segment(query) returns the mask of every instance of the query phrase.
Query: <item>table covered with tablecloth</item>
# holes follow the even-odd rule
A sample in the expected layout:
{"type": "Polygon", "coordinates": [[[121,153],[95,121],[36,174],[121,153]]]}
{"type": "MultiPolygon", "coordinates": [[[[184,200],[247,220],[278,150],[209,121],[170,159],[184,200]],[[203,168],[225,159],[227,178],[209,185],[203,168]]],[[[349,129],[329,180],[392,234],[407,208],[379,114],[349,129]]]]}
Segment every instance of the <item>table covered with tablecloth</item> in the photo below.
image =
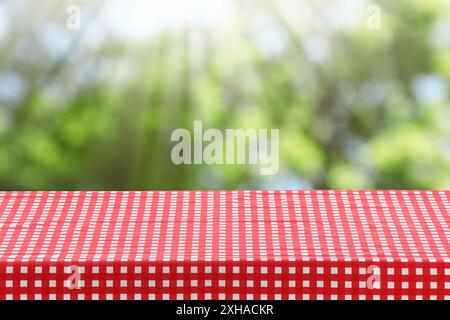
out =
{"type": "Polygon", "coordinates": [[[0,192],[0,300],[181,300],[207,299],[246,300],[293,300],[450,299],[450,191],[155,191],[151,192],[0,192]]]}

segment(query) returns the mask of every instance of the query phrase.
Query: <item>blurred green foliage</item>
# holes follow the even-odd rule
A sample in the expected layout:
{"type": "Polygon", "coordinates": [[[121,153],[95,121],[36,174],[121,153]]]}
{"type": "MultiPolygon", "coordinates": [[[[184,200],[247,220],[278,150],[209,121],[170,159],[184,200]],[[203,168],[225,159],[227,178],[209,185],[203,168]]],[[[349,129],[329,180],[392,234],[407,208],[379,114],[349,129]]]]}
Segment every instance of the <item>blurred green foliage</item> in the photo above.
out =
{"type": "Polygon", "coordinates": [[[0,25],[0,190],[62,190],[83,189],[98,190],[283,188],[425,189],[450,188],[450,101],[448,96],[450,72],[450,5],[448,1],[399,0],[374,2],[382,11],[381,29],[373,30],[366,27],[368,1],[343,1],[294,1],[290,8],[281,1],[233,1],[233,20],[220,26],[186,24],[178,28],[165,27],[155,35],[140,39],[113,33],[102,14],[112,2],[79,1],[83,11],[82,30],[76,31],[66,30],[64,1],[18,1],[0,1],[5,22],[0,25]],[[175,166],[170,159],[172,130],[179,127],[191,128],[196,119],[204,121],[204,126],[218,128],[280,128],[280,172],[274,177],[263,177],[251,166],[175,166]]]}

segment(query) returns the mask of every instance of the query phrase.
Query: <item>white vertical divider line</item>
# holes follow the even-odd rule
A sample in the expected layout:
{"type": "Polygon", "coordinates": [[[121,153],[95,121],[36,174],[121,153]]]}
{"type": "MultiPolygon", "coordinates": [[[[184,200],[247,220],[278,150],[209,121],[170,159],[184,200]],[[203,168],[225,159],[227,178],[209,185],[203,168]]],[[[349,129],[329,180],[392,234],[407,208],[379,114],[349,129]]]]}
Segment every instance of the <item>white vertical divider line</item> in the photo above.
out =
{"type": "Polygon", "coordinates": [[[201,214],[202,210],[201,205],[201,199],[202,195],[201,192],[193,191],[194,197],[194,219],[192,244],[191,253],[191,257],[193,262],[197,262],[198,261],[199,249],[200,229],[201,219],[201,214]]]}
{"type": "Polygon", "coordinates": [[[280,242],[279,229],[277,221],[277,211],[275,205],[274,191],[270,191],[268,192],[269,212],[270,220],[272,232],[272,242],[274,250],[274,260],[277,261],[281,261],[281,251],[280,242]]]}
{"type": "Polygon", "coordinates": [[[123,252],[121,258],[122,261],[125,262],[129,260],[130,253],[132,248],[131,247],[134,236],[134,232],[136,227],[136,222],[139,210],[140,210],[139,205],[140,205],[141,197],[141,192],[135,192],[133,193],[134,197],[131,209],[131,214],[128,216],[130,220],[128,224],[126,236],[125,234],[125,242],[123,252]]]}
{"type": "MultiPolygon", "coordinates": [[[[38,240],[43,228],[43,226],[46,220],[48,212],[46,214],[42,213],[43,214],[39,216],[39,220],[36,222],[36,226],[31,237],[31,239],[27,246],[25,250],[25,256],[24,254],[25,259],[22,261],[29,261],[29,258],[35,249],[38,240]]],[[[28,217],[30,223],[35,217],[38,209],[42,202],[42,193],[37,192],[28,217]]]]}
{"type": "Polygon", "coordinates": [[[327,217],[328,208],[324,196],[324,192],[318,192],[317,197],[317,199],[319,203],[319,214],[320,224],[322,227],[322,231],[325,237],[325,240],[326,250],[323,250],[320,255],[322,258],[324,252],[329,253],[335,252],[335,248],[331,231],[330,223],[327,217]]]}
{"type": "Polygon", "coordinates": [[[150,252],[149,261],[155,262],[157,259],[158,252],[161,232],[161,222],[163,217],[164,209],[165,196],[165,192],[161,192],[157,194],[159,195],[157,204],[155,221],[152,240],[151,248],[150,252]]]}
{"type": "MultiPolygon", "coordinates": [[[[311,230],[311,238],[313,249],[313,250],[315,257],[323,255],[322,254],[322,249],[320,243],[320,241],[318,235],[317,223],[314,212],[314,206],[312,200],[311,193],[309,192],[305,192],[306,211],[310,228],[311,230]]],[[[311,258],[309,254],[307,258],[307,259],[311,258]]]]}
{"type": "Polygon", "coordinates": [[[46,255],[52,240],[54,232],[55,232],[56,228],[54,221],[58,221],[61,214],[63,208],[67,200],[67,193],[63,192],[60,197],[56,205],[56,210],[51,212],[49,211],[52,206],[54,201],[54,194],[49,194],[45,201],[43,210],[41,216],[45,216],[45,217],[49,216],[49,219],[41,220],[44,226],[43,228],[46,228],[45,232],[45,236],[38,255],[37,260],[38,262],[42,262],[46,255]]]}
{"type": "MultiPolygon", "coordinates": [[[[58,223],[63,215],[64,214],[62,211],[63,207],[58,208],[55,215],[50,223],[49,229],[52,228],[52,235],[59,227],[59,235],[56,241],[56,243],[50,259],[53,263],[59,260],[63,249],[63,245],[66,238],[68,234],[68,230],[73,217],[74,212],[79,200],[80,192],[73,192],[71,200],[69,204],[69,210],[67,210],[62,226],[58,223]]],[[[46,252],[51,244],[52,246],[54,242],[46,239],[45,248],[46,252]]]]}
{"type": "Polygon", "coordinates": [[[138,246],[136,250],[136,261],[140,262],[144,259],[144,254],[146,254],[145,249],[146,244],[149,225],[149,221],[151,217],[152,204],[153,198],[153,192],[144,192],[143,194],[145,197],[142,219],[141,227],[139,232],[138,241],[138,246]]]}
{"type": "Polygon", "coordinates": [[[245,242],[246,251],[246,255],[245,260],[248,261],[253,261],[254,259],[253,237],[253,233],[251,217],[251,204],[250,200],[251,192],[249,191],[244,191],[244,210],[245,226],[246,244],[245,242]]]}
{"type": "Polygon", "coordinates": [[[101,257],[104,253],[104,248],[107,234],[115,205],[117,198],[117,192],[110,192],[106,210],[102,220],[102,225],[96,247],[94,255],[94,262],[100,262],[101,257]]]}
{"type": "Polygon", "coordinates": [[[214,192],[208,191],[207,194],[208,198],[207,199],[206,227],[205,250],[205,261],[209,261],[208,262],[212,261],[213,241],[213,229],[215,212],[214,211],[214,192]]]}
{"type": "Polygon", "coordinates": [[[173,244],[174,223],[176,214],[176,208],[178,196],[176,192],[170,192],[168,196],[170,197],[169,207],[167,228],[163,254],[163,261],[165,262],[170,261],[172,252],[173,244]]]}
{"type": "MultiPolygon", "coordinates": [[[[383,214],[387,223],[388,228],[391,235],[391,240],[389,244],[393,244],[393,248],[392,245],[390,247],[390,248],[395,250],[399,256],[404,256],[403,252],[398,253],[399,249],[402,250],[399,246],[399,235],[394,223],[393,218],[391,213],[392,209],[395,210],[395,206],[394,208],[390,208],[387,206],[386,208],[382,208],[383,212],[383,214]]],[[[379,198],[380,199],[381,199],[387,203],[387,200],[385,195],[380,193],[379,198]]],[[[390,192],[391,195],[394,192],[390,192]]]]}
{"type": "Polygon", "coordinates": [[[399,200],[397,196],[396,191],[393,191],[389,193],[390,195],[391,201],[393,205],[393,209],[394,217],[390,213],[390,217],[392,224],[392,226],[395,231],[394,245],[399,252],[399,256],[403,259],[406,258],[406,249],[408,249],[412,254],[413,250],[413,246],[408,243],[411,239],[409,230],[404,219],[404,212],[400,204],[399,200]],[[403,236],[399,235],[404,234],[405,239],[407,239],[405,247],[402,241],[403,236]],[[394,221],[397,219],[400,223],[400,225],[394,221]]]}
{"type": "MultiPolygon", "coordinates": [[[[410,248],[415,258],[420,258],[420,252],[418,246],[419,246],[429,252],[430,248],[429,243],[426,238],[422,237],[423,229],[418,219],[414,218],[414,214],[415,208],[411,200],[407,194],[402,193],[401,197],[403,201],[406,208],[406,214],[402,215],[407,217],[412,222],[413,230],[410,229],[408,221],[403,217],[402,220],[405,223],[402,223],[402,228],[407,228],[408,232],[407,237],[407,242],[414,242],[414,238],[411,231],[418,233],[420,239],[421,239],[420,243],[411,247],[410,248]],[[407,226],[403,227],[403,225],[404,224],[407,226]]],[[[419,202],[419,208],[421,205],[419,202]]],[[[426,253],[427,255],[430,253],[426,253]]]]}
{"type": "Polygon", "coordinates": [[[447,258],[446,251],[444,245],[450,246],[450,229],[437,205],[436,200],[432,192],[427,192],[427,198],[430,203],[430,207],[432,208],[432,211],[435,216],[437,221],[438,221],[440,226],[444,232],[444,240],[437,232],[433,238],[437,242],[439,242],[438,246],[438,250],[441,258],[447,258]]]}
{"type": "MultiPolygon", "coordinates": [[[[19,224],[21,219],[24,214],[24,210],[28,202],[30,197],[30,193],[26,192],[20,200],[18,206],[18,208],[14,214],[5,237],[5,242],[9,244],[10,240],[11,241],[14,230],[19,224]]],[[[29,229],[23,228],[19,234],[19,236],[11,251],[8,255],[14,259],[18,255],[18,250],[23,244],[24,238],[29,229]]],[[[0,253],[1,257],[4,253],[3,249],[0,253]]]]}
{"type": "Polygon", "coordinates": [[[126,210],[127,209],[128,197],[129,196],[128,192],[121,192],[122,196],[119,206],[119,210],[115,220],[113,221],[114,223],[114,228],[112,236],[112,238],[109,249],[107,261],[110,262],[115,261],[118,247],[118,244],[120,239],[120,235],[126,210]]]}
{"type": "MultiPolygon", "coordinates": [[[[370,256],[376,256],[377,255],[374,243],[374,240],[371,233],[371,229],[370,229],[368,220],[366,217],[366,209],[364,209],[360,202],[357,208],[358,216],[360,217],[362,225],[363,233],[363,235],[367,244],[369,251],[370,256]]],[[[367,200],[370,214],[371,213],[372,213],[375,206],[374,202],[372,200],[367,200]]],[[[367,195],[370,195],[370,193],[365,192],[363,196],[367,199],[367,195]]]]}
{"type": "Polygon", "coordinates": [[[297,226],[297,230],[298,238],[300,249],[300,254],[302,257],[307,256],[307,246],[305,228],[303,221],[303,212],[301,208],[300,199],[300,191],[293,191],[292,197],[293,201],[294,212],[296,220],[297,226]]]}
{"type": "MultiPolygon", "coordinates": [[[[369,206],[369,211],[373,220],[374,220],[375,226],[375,230],[383,229],[382,223],[375,207],[373,206],[369,206]]],[[[376,233],[379,238],[382,245],[383,246],[381,246],[385,256],[390,256],[391,252],[384,246],[387,242],[387,238],[386,237],[385,232],[378,232],[376,233]]],[[[373,198],[372,193],[369,192],[365,194],[367,201],[374,202],[373,198]]],[[[386,207],[387,205],[388,204],[382,202],[380,207],[386,207]]],[[[378,253],[376,252],[376,248],[374,248],[375,252],[372,256],[376,254],[378,257],[378,253]]]]}
{"type": "MultiPolygon", "coordinates": [[[[348,240],[343,225],[342,217],[340,216],[340,212],[338,206],[336,195],[335,193],[330,193],[329,197],[330,197],[331,212],[333,217],[335,227],[339,235],[339,240],[340,248],[341,252],[343,255],[348,257],[350,255],[348,250],[349,246],[348,240]]],[[[348,200],[347,202],[343,204],[344,207],[349,205],[348,200]]],[[[336,257],[336,253],[335,251],[335,255],[336,257]]]]}
{"type": "Polygon", "coordinates": [[[293,243],[293,230],[292,225],[290,221],[290,218],[288,204],[287,195],[285,191],[280,191],[280,198],[282,214],[285,228],[284,234],[285,242],[286,240],[287,250],[288,260],[291,261],[295,261],[295,255],[293,243]]]}
{"type": "Polygon", "coordinates": [[[226,213],[227,215],[226,208],[226,192],[222,191],[221,190],[219,197],[219,240],[218,247],[219,255],[219,261],[225,261],[226,259],[226,213]]]}
{"type": "Polygon", "coordinates": [[[99,219],[100,211],[102,207],[104,199],[104,192],[97,192],[97,197],[93,212],[87,214],[88,220],[88,224],[89,226],[87,231],[86,236],[82,245],[82,249],[80,257],[80,261],[84,262],[87,258],[92,243],[94,232],[96,228],[99,219]]]}
{"type": "Polygon", "coordinates": [[[239,234],[240,230],[239,229],[239,215],[238,200],[239,192],[237,191],[232,191],[232,226],[231,230],[232,236],[232,256],[233,256],[232,260],[235,261],[239,261],[240,259],[240,255],[239,240],[240,242],[239,234]]]}
{"type": "Polygon", "coordinates": [[[188,192],[182,192],[180,193],[181,197],[181,202],[182,208],[181,206],[180,228],[180,233],[178,249],[177,257],[177,261],[184,261],[186,257],[185,256],[186,246],[187,234],[187,230],[189,211],[189,205],[190,193],[188,192]]]}
{"type": "Polygon", "coordinates": [[[79,220],[78,218],[75,222],[76,224],[75,228],[71,237],[71,242],[70,240],[69,248],[64,260],[65,262],[71,261],[76,250],[82,228],[87,215],[87,211],[90,204],[92,200],[92,192],[86,192],[85,194],[85,198],[82,204],[79,220]]]}
{"type": "MultiPolygon", "coordinates": [[[[355,253],[358,257],[362,255],[361,242],[360,238],[358,234],[353,213],[351,206],[346,207],[344,209],[345,216],[347,220],[348,224],[348,230],[350,231],[352,252],[350,252],[350,256],[355,253]]],[[[359,194],[356,192],[348,192],[353,195],[354,199],[353,206],[357,208],[361,205],[361,200],[359,194]]],[[[347,193],[342,193],[343,202],[350,203],[349,197],[347,193]]]]}
{"type": "Polygon", "coordinates": [[[262,193],[258,191],[256,195],[257,215],[258,227],[259,237],[260,257],[261,261],[267,261],[268,257],[267,256],[267,242],[265,226],[264,213],[263,200],[262,193]]]}

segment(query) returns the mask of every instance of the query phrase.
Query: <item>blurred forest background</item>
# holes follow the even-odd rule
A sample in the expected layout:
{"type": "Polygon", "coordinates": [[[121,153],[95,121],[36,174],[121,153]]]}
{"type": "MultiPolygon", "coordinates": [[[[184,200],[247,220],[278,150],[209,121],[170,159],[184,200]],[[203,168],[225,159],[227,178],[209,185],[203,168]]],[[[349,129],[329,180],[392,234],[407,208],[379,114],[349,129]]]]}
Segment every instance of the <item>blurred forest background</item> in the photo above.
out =
{"type": "Polygon", "coordinates": [[[322,0],[133,0],[71,0],[0,0],[0,190],[52,190],[259,189],[348,188],[357,189],[450,189],[450,0],[444,0],[322,0]],[[170,161],[172,129],[193,127],[193,120],[203,120],[205,128],[280,128],[280,172],[274,176],[261,176],[253,166],[176,166],[170,161]],[[67,5],[79,5],[82,13],[80,31],[66,28],[67,5]],[[381,11],[381,29],[367,28],[369,5],[378,5],[381,11]]]}

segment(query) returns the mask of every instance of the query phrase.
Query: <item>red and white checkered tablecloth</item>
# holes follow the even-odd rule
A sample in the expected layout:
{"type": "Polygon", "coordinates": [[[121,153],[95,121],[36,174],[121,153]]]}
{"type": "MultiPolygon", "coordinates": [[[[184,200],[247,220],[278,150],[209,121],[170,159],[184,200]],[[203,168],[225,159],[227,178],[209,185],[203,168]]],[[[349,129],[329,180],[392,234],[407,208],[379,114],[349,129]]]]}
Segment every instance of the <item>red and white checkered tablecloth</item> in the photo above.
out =
{"type": "Polygon", "coordinates": [[[348,299],[450,299],[450,191],[182,191],[178,192],[0,192],[0,299],[44,300],[171,299],[232,299],[249,300],[280,299],[317,300],[348,299]]]}

